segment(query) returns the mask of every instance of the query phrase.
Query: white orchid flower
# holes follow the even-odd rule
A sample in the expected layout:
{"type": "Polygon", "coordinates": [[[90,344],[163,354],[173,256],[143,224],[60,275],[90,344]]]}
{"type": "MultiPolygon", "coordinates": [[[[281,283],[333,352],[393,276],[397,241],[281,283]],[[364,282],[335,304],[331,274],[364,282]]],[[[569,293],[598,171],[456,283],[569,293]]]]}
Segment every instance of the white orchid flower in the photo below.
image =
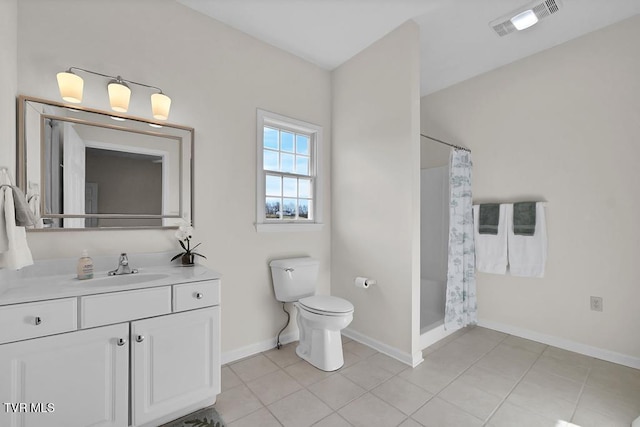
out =
{"type": "Polygon", "coordinates": [[[188,225],[183,225],[179,226],[178,230],[176,231],[175,236],[178,240],[185,240],[191,238],[193,234],[193,227],[187,224],[188,225]]]}

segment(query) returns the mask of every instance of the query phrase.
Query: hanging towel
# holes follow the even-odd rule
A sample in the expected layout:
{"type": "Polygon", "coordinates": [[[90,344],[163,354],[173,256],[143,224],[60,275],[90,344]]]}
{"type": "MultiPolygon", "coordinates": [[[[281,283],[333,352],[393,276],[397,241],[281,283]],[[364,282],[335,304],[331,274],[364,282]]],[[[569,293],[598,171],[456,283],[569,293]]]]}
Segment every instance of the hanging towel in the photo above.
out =
{"type": "Polygon", "coordinates": [[[27,244],[25,227],[16,226],[16,211],[14,203],[13,191],[10,178],[5,170],[0,170],[0,268],[17,269],[33,264],[32,255],[27,244]]]}
{"type": "Polygon", "coordinates": [[[513,231],[515,235],[533,236],[535,232],[536,216],[536,202],[520,202],[513,204],[513,231]]]}
{"type": "Polygon", "coordinates": [[[498,230],[500,211],[500,205],[496,203],[490,204],[481,204],[479,208],[479,234],[487,234],[498,235],[498,230]]]}
{"type": "MultiPolygon", "coordinates": [[[[547,238],[545,212],[543,202],[535,202],[535,227],[533,235],[519,235],[514,233],[513,227],[509,227],[508,232],[508,245],[509,271],[511,275],[523,277],[536,277],[540,278],[544,277],[547,254],[547,238]]],[[[507,207],[507,216],[512,218],[514,206],[510,204],[507,207]]]]}
{"type": "Polygon", "coordinates": [[[0,188],[9,187],[12,191],[15,213],[15,221],[17,226],[32,227],[36,225],[36,220],[26,199],[21,189],[15,186],[5,184],[1,184],[0,188]]]}
{"type": "Polygon", "coordinates": [[[35,221],[35,228],[44,228],[43,221],[40,215],[40,199],[39,194],[35,193],[27,197],[27,202],[30,209],[33,214],[35,221]]]}
{"type": "Polygon", "coordinates": [[[507,232],[509,221],[506,211],[506,205],[498,205],[498,220],[496,234],[481,234],[479,228],[479,218],[481,205],[473,205],[474,219],[474,229],[476,260],[476,269],[481,272],[497,274],[506,274],[508,260],[507,247],[507,232]]]}

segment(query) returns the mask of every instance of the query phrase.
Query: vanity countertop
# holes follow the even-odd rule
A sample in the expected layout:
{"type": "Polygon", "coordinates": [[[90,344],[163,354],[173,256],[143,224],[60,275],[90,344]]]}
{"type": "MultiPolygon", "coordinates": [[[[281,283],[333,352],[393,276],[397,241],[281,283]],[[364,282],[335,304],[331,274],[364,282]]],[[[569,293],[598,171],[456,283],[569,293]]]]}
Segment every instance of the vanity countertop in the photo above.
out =
{"type": "Polygon", "coordinates": [[[131,290],[219,279],[221,274],[200,265],[186,267],[168,262],[172,254],[159,253],[155,254],[129,254],[129,261],[132,268],[138,269],[138,273],[108,277],[108,272],[117,266],[118,256],[102,256],[94,258],[94,275],[93,279],[77,280],[75,272],[77,259],[47,260],[38,262],[19,271],[0,270],[0,306],[6,305],[96,294],[131,290]]]}

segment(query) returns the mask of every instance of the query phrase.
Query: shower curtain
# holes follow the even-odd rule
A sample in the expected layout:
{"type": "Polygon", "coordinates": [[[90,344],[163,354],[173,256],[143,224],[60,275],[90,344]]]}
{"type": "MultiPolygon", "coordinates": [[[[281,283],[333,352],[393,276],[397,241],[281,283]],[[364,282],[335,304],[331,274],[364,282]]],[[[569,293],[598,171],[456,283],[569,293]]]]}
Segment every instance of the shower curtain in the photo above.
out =
{"type": "Polygon", "coordinates": [[[460,150],[452,150],[450,157],[449,184],[450,195],[448,260],[445,315],[444,326],[446,330],[455,330],[477,322],[477,305],[476,298],[474,237],[472,203],[471,176],[472,168],[471,153],[460,150]]]}

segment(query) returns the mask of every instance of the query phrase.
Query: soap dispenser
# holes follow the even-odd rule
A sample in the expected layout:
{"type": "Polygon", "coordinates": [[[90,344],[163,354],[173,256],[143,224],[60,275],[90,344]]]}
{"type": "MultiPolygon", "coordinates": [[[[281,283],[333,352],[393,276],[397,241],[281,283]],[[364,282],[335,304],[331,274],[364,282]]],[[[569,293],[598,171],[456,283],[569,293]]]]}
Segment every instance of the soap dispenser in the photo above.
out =
{"type": "Polygon", "coordinates": [[[77,278],[80,280],[89,279],[93,278],[93,260],[89,257],[88,252],[85,248],[82,252],[81,258],[78,260],[77,269],[77,278]]]}

